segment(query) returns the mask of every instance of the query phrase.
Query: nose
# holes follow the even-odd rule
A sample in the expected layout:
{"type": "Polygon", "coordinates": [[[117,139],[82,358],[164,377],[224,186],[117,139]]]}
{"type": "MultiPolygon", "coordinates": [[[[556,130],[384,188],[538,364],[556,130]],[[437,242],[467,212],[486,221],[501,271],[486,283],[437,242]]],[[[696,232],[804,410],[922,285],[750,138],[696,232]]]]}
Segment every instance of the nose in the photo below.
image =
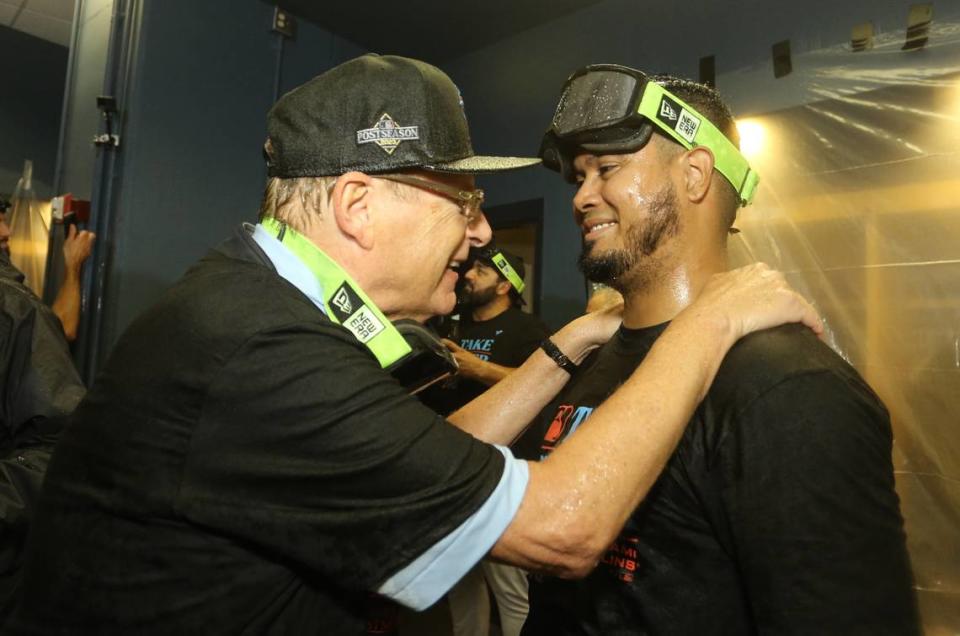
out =
{"type": "Polygon", "coordinates": [[[574,212],[578,222],[581,215],[599,205],[599,193],[594,183],[594,180],[588,177],[581,182],[573,199],[574,212]]]}
{"type": "Polygon", "coordinates": [[[480,211],[478,218],[468,223],[466,230],[466,236],[471,246],[480,247],[489,243],[492,238],[492,230],[484,214],[480,211]]]}

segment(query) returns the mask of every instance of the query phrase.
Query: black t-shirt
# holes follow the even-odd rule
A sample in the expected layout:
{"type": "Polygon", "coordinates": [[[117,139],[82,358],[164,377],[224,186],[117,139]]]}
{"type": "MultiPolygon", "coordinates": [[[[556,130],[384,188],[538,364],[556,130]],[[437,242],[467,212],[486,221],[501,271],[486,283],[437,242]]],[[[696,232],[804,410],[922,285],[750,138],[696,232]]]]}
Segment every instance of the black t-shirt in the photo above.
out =
{"type": "MultiPolygon", "coordinates": [[[[786,326],[745,337],[728,354],[709,393],[700,406],[660,478],[590,575],[579,582],[533,576],[530,592],[531,609],[523,635],[746,634],[917,634],[917,615],[890,455],[892,440],[887,411],[855,371],[803,327],[786,326]]],[[[623,330],[584,363],[582,370],[540,418],[541,456],[547,455],[579,426],[589,426],[589,414],[634,371],[666,325],[637,330],[623,330]]]]}
{"type": "Polygon", "coordinates": [[[347,330],[329,322],[305,296],[275,273],[243,231],[196,265],[122,336],[53,456],[27,556],[24,599],[15,627],[27,633],[290,634],[363,634],[370,619],[382,627],[380,609],[370,593],[475,512],[499,483],[504,456],[447,423],[404,392],[347,330]]]}
{"type": "MultiPolygon", "coordinates": [[[[538,318],[515,307],[511,307],[493,318],[485,321],[473,321],[466,311],[454,331],[448,337],[481,359],[503,366],[514,368],[520,366],[537,348],[542,340],[549,335],[548,330],[538,318]]],[[[446,415],[458,409],[486,391],[490,387],[480,382],[462,377],[454,377],[448,381],[434,386],[421,394],[421,400],[442,415],[446,415]]]]}

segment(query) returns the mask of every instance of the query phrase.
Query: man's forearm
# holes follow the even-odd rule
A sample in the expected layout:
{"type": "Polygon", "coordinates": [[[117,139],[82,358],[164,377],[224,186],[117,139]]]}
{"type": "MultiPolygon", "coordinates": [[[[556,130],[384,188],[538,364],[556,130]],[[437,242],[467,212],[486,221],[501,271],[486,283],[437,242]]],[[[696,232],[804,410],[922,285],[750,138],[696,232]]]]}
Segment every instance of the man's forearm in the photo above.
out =
{"type": "Polygon", "coordinates": [[[80,282],[79,273],[68,271],[66,277],[52,305],[51,309],[61,322],[66,339],[70,342],[76,340],[81,305],[80,282]]]}
{"type": "Polygon", "coordinates": [[[471,362],[469,367],[461,367],[460,375],[469,379],[477,381],[489,386],[495,385],[516,370],[514,367],[508,367],[477,358],[476,360],[471,362]]]}
{"type": "Polygon", "coordinates": [[[561,576],[585,576],[651,487],[681,437],[686,424],[711,383],[722,360],[734,340],[724,325],[700,317],[684,322],[676,321],[666,330],[628,381],[597,409],[585,423],[542,463],[531,464],[528,490],[516,517],[493,550],[493,556],[524,567],[551,572],[561,576]]]}
{"type": "MultiPolygon", "coordinates": [[[[519,436],[532,420],[556,395],[571,377],[539,348],[517,369],[507,369],[510,373],[477,398],[449,416],[449,421],[487,443],[510,444],[519,436]]],[[[598,343],[579,331],[577,323],[571,323],[556,333],[552,338],[556,345],[574,360],[581,360],[598,343]]]]}

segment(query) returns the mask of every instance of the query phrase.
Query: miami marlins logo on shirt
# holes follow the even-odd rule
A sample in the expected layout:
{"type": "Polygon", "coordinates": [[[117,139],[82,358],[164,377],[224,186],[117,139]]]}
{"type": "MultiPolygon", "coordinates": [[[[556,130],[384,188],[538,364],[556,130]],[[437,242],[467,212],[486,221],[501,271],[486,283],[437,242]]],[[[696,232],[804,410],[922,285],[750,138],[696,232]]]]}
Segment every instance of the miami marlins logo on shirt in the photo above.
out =
{"type": "Polygon", "coordinates": [[[590,415],[593,411],[594,407],[560,404],[546,432],[541,447],[541,459],[543,459],[553,451],[562,441],[565,437],[573,433],[590,415]]]}

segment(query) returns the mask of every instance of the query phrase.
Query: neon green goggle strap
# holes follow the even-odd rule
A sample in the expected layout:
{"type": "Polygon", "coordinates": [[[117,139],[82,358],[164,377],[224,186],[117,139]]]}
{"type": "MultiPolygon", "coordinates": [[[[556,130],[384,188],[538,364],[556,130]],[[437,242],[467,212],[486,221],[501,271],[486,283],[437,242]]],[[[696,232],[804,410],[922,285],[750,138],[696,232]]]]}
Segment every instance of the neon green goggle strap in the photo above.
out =
{"type": "Polygon", "coordinates": [[[491,256],[491,260],[495,266],[511,284],[518,293],[522,293],[525,287],[525,283],[503,255],[501,252],[496,252],[491,256]]]}
{"type": "Polygon", "coordinates": [[[412,349],[406,340],[364,292],[340,266],[308,239],[285,224],[271,217],[265,217],[259,223],[294,254],[314,275],[321,285],[326,314],[331,321],[348,329],[375,357],[382,368],[386,368],[410,353],[412,349]]]}
{"type": "Polygon", "coordinates": [[[705,117],[661,86],[651,81],[646,84],[637,112],[646,118],[676,141],[689,150],[699,145],[710,149],[715,158],[715,167],[736,189],[742,206],[748,205],[754,197],[759,181],[759,176],[750,166],[747,160],[730,140],[705,117]]]}

